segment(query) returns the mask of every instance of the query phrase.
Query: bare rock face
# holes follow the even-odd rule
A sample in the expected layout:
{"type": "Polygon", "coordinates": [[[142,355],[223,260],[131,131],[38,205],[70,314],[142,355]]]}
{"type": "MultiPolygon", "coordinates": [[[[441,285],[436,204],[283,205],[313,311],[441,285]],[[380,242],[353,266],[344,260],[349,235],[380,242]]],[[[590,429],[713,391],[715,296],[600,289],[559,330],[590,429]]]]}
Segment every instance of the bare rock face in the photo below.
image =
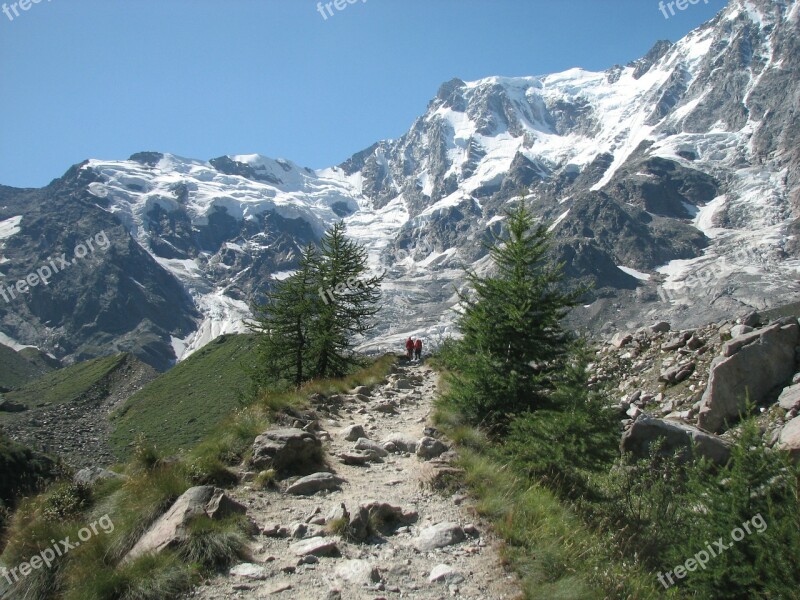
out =
{"type": "Polygon", "coordinates": [[[154,523],[147,532],[134,546],[123,560],[123,563],[133,560],[145,554],[152,553],[159,553],[166,549],[171,548],[186,540],[187,536],[187,526],[195,517],[206,516],[215,520],[219,520],[234,514],[246,514],[246,508],[226,495],[223,490],[210,486],[198,486],[189,489],[175,501],[171,508],[154,523]]]}
{"type": "Polygon", "coordinates": [[[649,455],[650,447],[653,442],[660,439],[664,440],[663,452],[670,453],[679,450],[683,459],[688,459],[693,452],[699,456],[703,456],[718,464],[723,464],[727,462],[730,456],[730,449],[727,443],[713,435],[687,424],[666,420],[647,417],[640,417],[623,435],[621,443],[621,451],[630,453],[639,458],[643,458],[649,455]]]}
{"type": "Polygon", "coordinates": [[[796,369],[796,348],[800,342],[800,327],[796,319],[787,319],[765,328],[738,337],[725,344],[721,356],[713,361],[709,382],[703,397],[698,419],[699,427],[716,433],[724,430],[726,422],[734,422],[744,409],[748,395],[752,402],[761,403],[777,390],[791,381],[796,369]]]}
{"type": "Polygon", "coordinates": [[[321,442],[315,435],[298,428],[269,430],[255,439],[253,446],[253,455],[250,464],[259,469],[266,469],[271,468],[281,472],[301,473],[319,462],[321,454],[321,442]]]}

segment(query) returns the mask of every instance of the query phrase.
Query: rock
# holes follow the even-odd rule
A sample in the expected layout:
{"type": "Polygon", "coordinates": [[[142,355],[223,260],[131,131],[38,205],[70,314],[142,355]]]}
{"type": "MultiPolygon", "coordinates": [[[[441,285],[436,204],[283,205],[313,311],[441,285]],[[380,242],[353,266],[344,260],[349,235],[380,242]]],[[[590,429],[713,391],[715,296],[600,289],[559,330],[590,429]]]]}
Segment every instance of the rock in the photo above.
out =
{"type": "Polygon", "coordinates": [[[354,442],[361,438],[367,438],[363,425],[352,425],[348,427],[343,431],[345,440],[354,442]]]}
{"type": "Polygon", "coordinates": [[[263,566],[251,563],[242,563],[230,569],[229,575],[233,577],[240,577],[252,580],[266,580],[270,575],[267,569],[263,566]]]}
{"type": "Polygon", "coordinates": [[[270,430],[257,437],[253,445],[253,455],[250,463],[257,468],[262,469],[272,468],[282,472],[300,472],[319,463],[321,456],[321,443],[314,434],[295,428],[270,430]]]}
{"type": "Polygon", "coordinates": [[[697,350],[705,346],[705,341],[701,338],[695,335],[694,335],[686,342],[686,347],[692,350],[697,350]]]}
{"type": "Polygon", "coordinates": [[[681,348],[685,346],[687,342],[692,336],[692,332],[683,332],[674,336],[667,341],[662,344],[661,349],[664,351],[673,351],[681,348]]]}
{"type": "Polygon", "coordinates": [[[444,522],[424,529],[414,543],[416,548],[422,552],[427,552],[461,542],[466,538],[465,533],[461,527],[457,524],[449,522],[444,522]]]}
{"type": "Polygon", "coordinates": [[[619,349],[630,343],[633,339],[633,336],[629,333],[617,332],[612,338],[610,343],[615,347],[619,349]]]}
{"type": "Polygon", "coordinates": [[[385,401],[372,406],[372,410],[379,413],[388,414],[397,414],[397,404],[393,401],[385,401]]]}
{"type": "Polygon", "coordinates": [[[736,325],[731,328],[730,334],[732,338],[736,338],[754,331],[753,327],[741,324],[740,325],[736,325]]]}
{"type": "Polygon", "coordinates": [[[719,432],[724,428],[726,421],[735,421],[744,410],[748,393],[751,403],[762,404],[775,389],[790,382],[796,370],[795,348],[800,340],[800,327],[796,321],[785,323],[780,321],[766,328],[735,338],[724,345],[722,355],[714,359],[707,387],[703,395],[698,421],[699,427],[714,432],[719,432]]]}
{"type": "Polygon", "coordinates": [[[297,556],[304,556],[308,555],[321,556],[338,556],[340,553],[336,541],[328,538],[320,537],[314,537],[290,545],[290,551],[297,556]]]}
{"type": "Polygon", "coordinates": [[[28,407],[22,404],[16,403],[9,400],[4,399],[0,398],[0,412],[16,413],[28,411],[28,407]]]}
{"type": "Polygon", "coordinates": [[[380,581],[380,575],[376,567],[366,560],[356,559],[351,560],[347,560],[337,566],[335,572],[336,576],[349,583],[357,585],[371,585],[380,581]]]}
{"type": "Polygon", "coordinates": [[[261,529],[261,534],[267,537],[278,538],[284,538],[288,536],[289,532],[287,528],[283,527],[278,524],[270,524],[261,529]]]}
{"type": "Polygon", "coordinates": [[[785,425],[780,434],[778,442],[778,447],[789,452],[792,459],[796,462],[800,462],[800,418],[796,417],[785,425]]]}
{"type": "Polygon", "coordinates": [[[372,388],[369,386],[359,386],[350,391],[350,395],[359,395],[370,396],[372,392],[372,388]]]}
{"type": "Polygon", "coordinates": [[[378,443],[363,437],[358,439],[355,445],[356,450],[364,451],[368,451],[373,453],[381,458],[388,456],[388,452],[378,443]]]}
{"type": "Polygon", "coordinates": [[[800,385],[795,384],[785,388],[779,397],[778,402],[781,407],[787,411],[791,410],[800,404],[800,385]]]}
{"type": "Polygon", "coordinates": [[[202,516],[207,516],[214,519],[222,519],[233,514],[246,512],[245,507],[227,497],[222,490],[211,486],[198,486],[189,489],[175,501],[168,511],[158,519],[139,540],[121,562],[125,563],[148,553],[159,553],[166,549],[176,546],[187,538],[187,526],[193,519],[202,516]]]}
{"type": "Polygon", "coordinates": [[[355,450],[343,452],[338,455],[344,464],[354,466],[362,466],[370,462],[378,462],[382,460],[377,454],[371,451],[364,451],[355,450]]]}
{"type": "Polygon", "coordinates": [[[305,523],[296,522],[291,524],[288,529],[290,537],[297,539],[303,539],[306,535],[308,531],[308,525],[305,523]]]}
{"type": "Polygon", "coordinates": [[[650,326],[650,331],[653,333],[665,333],[671,331],[671,324],[665,321],[662,321],[650,326]]]}
{"type": "Polygon", "coordinates": [[[98,467],[88,467],[80,470],[73,476],[73,482],[78,485],[88,486],[92,486],[99,481],[111,479],[121,479],[125,478],[124,476],[106,469],[98,467]]]}
{"type": "Polygon", "coordinates": [[[658,439],[664,439],[662,451],[668,454],[680,449],[682,459],[687,460],[693,450],[697,455],[705,457],[718,464],[725,464],[730,456],[730,449],[727,443],[720,438],[687,424],[644,416],[636,421],[622,436],[621,447],[622,452],[629,452],[638,458],[644,458],[648,456],[651,443],[658,439]]]}
{"type": "Polygon", "coordinates": [[[686,380],[694,371],[696,367],[696,363],[692,361],[687,363],[683,363],[669,369],[661,373],[659,380],[660,381],[667,383],[671,385],[675,385],[686,380]]]}
{"type": "Polygon", "coordinates": [[[431,437],[423,437],[418,443],[416,454],[425,460],[428,460],[439,456],[448,450],[448,447],[440,441],[431,437]]]}
{"type": "Polygon", "coordinates": [[[338,506],[333,508],[328,514],[325,519],[326,524],[330,524],[331,522],[343,520],[348,520],[349,522],[350,515],[344,503],[342,503],[338,506]]]}
{"type": "Polygon", "coordinates": [[[462,583],[465,579],[463,575],[448,565],[444,564],[439,564],[430,571],[429,582],[433,583],[438,582],[443,582],[447,584],[457,584],[462,583]]]}
{"type": "Polygon", "coordinates": [[[413,389],[413,386],[409,380],[401,378],[396,381],[393,386],[395,390],[409,390],[413,389]]]}
{"type": "Polygon", "coordinates": [[[754,328],[760,325],[761,321],[761,317],[759,313],[754,311],[754,312],[749,313],[740,319],[742,325],[754,328]]]}
{"type": "Polygon", "coordinates": [[[299,495],[312,495],[323,490],[333,490],[338,489],[342,480],[330,473],[324,472],[319,472],[308,476],[303,477],[292,484],[286,489],[286,494],[299,495]]]}
{"type": "Polygon", "coordinates": [[[416,453],[418,444],[417,440],[409,436],[399,433],[394,433],[387,437],[383,443],[384,449],[387,444],[392,444],[395,446],[396,450],[401,452],[416,453]]]}

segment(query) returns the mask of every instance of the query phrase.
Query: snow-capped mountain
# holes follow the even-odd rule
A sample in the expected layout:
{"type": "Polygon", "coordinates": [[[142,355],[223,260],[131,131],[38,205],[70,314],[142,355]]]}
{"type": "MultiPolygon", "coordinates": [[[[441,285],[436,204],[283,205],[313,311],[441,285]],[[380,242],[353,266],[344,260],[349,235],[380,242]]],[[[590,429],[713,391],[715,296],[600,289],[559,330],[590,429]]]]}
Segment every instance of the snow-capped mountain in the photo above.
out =
{"type": "Polygon", "coordinates": [[[556,252],[571,276],[594,282],[592,297],[573,315],[576,323],[599,329],[669,317],[686,325],[747,308],[764,308],[795,299],[800,291],[800,136],[797,113],[800,102],[800,10],[797,0],[734,0],[713,20],[674,44],[662,40],[641,60],[596,73],[579,69],[538,77],[493,77],[470,83],[455,79],[443,85],[424,113],[401,139],[379,142],[336,167],[316,171],[255,155],[227,156],[205,162],[148,151],[124,161],[88,160],[41,190],[0,189],[0,285],[12,285],[54,254],[69,251],[82,239],[104,229],[111,240],[110,250],[75,262],[68,274],[0,306],[0,332],[16,343],[37,345],[59,356],[77,358],[114,350],[131,350],[162,369],[222,333],[242,330],[251,305],[272,282],[291,273],[298,250],[338,219],[345,219],[350,235],[367,244],[374,268],[389,271],[384,286],[386,307],[374,336],[363,342],[366,349],[390,348],[408,335],[423,335],[432,343],[448,333],[464,267],[488,268],[482,241],[502,228],[504,208],[522,192],[553,231],[556,252]]]}

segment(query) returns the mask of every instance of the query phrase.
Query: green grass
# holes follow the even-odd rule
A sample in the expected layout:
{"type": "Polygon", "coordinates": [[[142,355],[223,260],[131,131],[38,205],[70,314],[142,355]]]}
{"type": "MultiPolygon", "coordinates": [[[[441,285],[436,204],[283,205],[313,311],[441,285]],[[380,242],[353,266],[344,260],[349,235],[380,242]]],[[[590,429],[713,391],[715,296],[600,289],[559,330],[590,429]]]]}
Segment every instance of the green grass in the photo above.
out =
{"type": "Polygon", "coordinates": [[[613,550],[606,534],[590,527],[572,505],[561,498],[556,491],[538,482],[520,470],[518,465],[503,454],[501,446],[491,442],[483,432],[468,425],[460,414],[444,402],[439,402],[433,415],[434,423],[450,437],[458,447],[459,459],[457,465],[466,471],[461,484],[475,499],[478,513],[491,522],[503,540],[502,557],[507,566],[520,577],[524,599],[547,598],[569,600],[591,600],[609,598],[623,598],[629,600],[665,598],[652,576],[640,566],[627,561],[613,550]]]}
{"type": "Polygon", "coordinates": [[[217,339],[150,383],[130,398],[112,417],[111,446],[120,459],[129,458],[135,441],[141,437],[167,454],[195,445],[218,426],[231,412],[240,406],[240,398],[248,383],[240,365],[252,354],[255,338],[251,335],[225,335],[217,339]]]}
{"type": "MultiPolygon", "coordinates": [[[[100,358],[80,363],[48,373],[32,382],[17,390],[4,394],[5,398],[16,403],[24,405],[31,409],[47,404],[52,405],[62,405],[77,401],[85,394],[99,384],[117,368],[128,357],[127,353],[100,358]]],[[[24,413],[0,413],[0,423],[26,417],[24,413]]]]}
{"type": "Polygon", "coordinates": [[[0,391],[19,389],[54,368],[53,362],[48,360],[34,349],[28,349],[18,352],[0,343],[0,391]]]}

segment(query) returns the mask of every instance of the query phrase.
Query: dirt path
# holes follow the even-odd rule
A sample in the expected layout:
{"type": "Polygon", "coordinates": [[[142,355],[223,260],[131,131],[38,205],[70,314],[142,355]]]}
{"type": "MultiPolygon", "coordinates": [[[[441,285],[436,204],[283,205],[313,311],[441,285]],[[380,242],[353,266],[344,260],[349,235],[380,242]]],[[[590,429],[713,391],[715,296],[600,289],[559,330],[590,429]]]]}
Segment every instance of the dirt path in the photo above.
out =
{"type": "Polygon", "coordinates": [[[382,386],[374,386],[369,398],[348,395],[336,418],[322,419],[319,424],[331,437],[324,445],[331,468],[343,481],[340,490],[319,492],[311,496],[295,496],[276,491],[259,491],[246,484],[229,494],[248,508],[248,513],[262,529],[285,528],[274,537],[263,535],[252,545],[254,563],[240,565],[193,591],[189,597],[213,600],[228,598],[272,598],[298,600],[368,600],[400,598],[435,599],[454,597],[478,600],[500,600],[520,597],[514,578],[505,572],[499,561],[496,538],[469,508],[470,499],[434,491],[426,482],[440,461],[429,462],[410,452],[396,452],[365,466],[344,465],[339,455],[354,448],[355,442],[345,440],[349,426],[362,425],[368,438],[381,444],[391,437],[406,437],[414,441],[422,439],[436,391],[436,373],[424,366],[399,367],[382,386]],[[361,543],[349,541],[325,531],[324,521],[330,521],[330,512],[343,504],[351,514],[372,500],[402,508],[410,518],[361,543]],[[297,543],[308,539],[335,544],[334,556],[296,556],[297,543]],[[431,545],[454,541],[436,549],[420,550],[421,540],[426,538],[431,545]],[[444,575],[437,581],[431,581],[431,570],[444,575]],[[396,413],[385,412],[389,403],[396,405],[396,413]]]}

